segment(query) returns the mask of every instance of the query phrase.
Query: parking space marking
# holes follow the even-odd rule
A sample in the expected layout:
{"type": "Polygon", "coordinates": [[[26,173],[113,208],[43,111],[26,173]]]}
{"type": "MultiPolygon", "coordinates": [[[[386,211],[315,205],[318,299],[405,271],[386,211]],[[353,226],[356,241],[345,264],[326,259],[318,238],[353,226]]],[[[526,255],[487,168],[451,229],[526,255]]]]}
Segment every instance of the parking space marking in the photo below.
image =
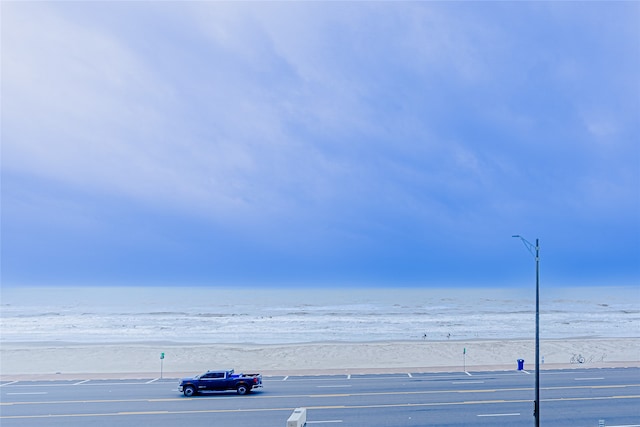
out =
{"type": "Polygon", "coordinates": [[[8,385],[14,384],[18,382],[19,381],[12,381],[10,382],[5,383],[1,384],[0,383],[0,387],[2,387],[8,385]]]}

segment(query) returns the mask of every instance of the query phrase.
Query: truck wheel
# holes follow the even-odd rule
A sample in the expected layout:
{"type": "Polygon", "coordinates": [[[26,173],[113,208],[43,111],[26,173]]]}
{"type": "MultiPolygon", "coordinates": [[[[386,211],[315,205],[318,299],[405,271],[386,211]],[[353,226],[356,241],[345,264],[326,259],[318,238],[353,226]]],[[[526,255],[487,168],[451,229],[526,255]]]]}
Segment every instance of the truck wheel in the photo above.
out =
{"type": "Polygon", "coordinates": [[[191,397],[195,395],[196,393],[196,391],[194,387],[189,385],[190,386],[185,386],[183,392],[184,396],[189,397],[191,397]]]}
{"type": "Polygon", "coordinates": [[[237,393],[240,395],[244,395],[248,393],[249,392],[249,388],[245,384],[241,384],[237,386],[237,393]]]}

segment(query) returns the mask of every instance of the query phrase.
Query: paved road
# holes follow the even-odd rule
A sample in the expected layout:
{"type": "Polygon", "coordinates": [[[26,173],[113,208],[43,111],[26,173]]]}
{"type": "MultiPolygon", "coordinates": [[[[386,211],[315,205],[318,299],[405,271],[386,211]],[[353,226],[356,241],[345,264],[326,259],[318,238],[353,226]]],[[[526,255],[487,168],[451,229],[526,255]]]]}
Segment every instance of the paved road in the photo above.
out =
{"type": "MultiPolygon", "coordinates": [[[[205,426],[282,427],[295,407],[308,407],[308,425],[385,427],[394,426],[533,426],[534,375],[523,372],[457,372],[459,373],[272,377],[265,377],[265,389],[244,397],[230,393],[218,393],[186,398],[177,393],[177,379],[0,382],[0,423],[2,427],[25,426],[129,426],[152,425],[159,427],[182,425],[205,426]]],[[[541,425],[562,427],[597,427],[602,419],[606,426],[640,426],[640,369],[636,368],[614,369],[578,369],[541,372],[541,425]]]]}

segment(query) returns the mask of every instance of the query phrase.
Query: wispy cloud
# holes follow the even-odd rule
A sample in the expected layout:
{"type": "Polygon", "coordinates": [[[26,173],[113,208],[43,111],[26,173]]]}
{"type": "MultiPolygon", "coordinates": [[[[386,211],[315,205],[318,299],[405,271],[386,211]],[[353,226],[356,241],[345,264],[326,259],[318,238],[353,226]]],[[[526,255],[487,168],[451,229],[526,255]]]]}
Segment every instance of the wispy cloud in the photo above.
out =
{"type": "MultiPolygon", "coordinates": [[[[489,236],[529,231],[557,237],[569,229],[572,236],[620,221],[638,237],[638,100],[639,38],[634,20],[639,6],[632,3],[497,3],[478,5],[470,3],[245,3],[209,2],[11,3],[2,4],[2,124],[3,226],[27,229],[33,220],[55,236],[67,231],[93,233],[102,252],[111,257],[109,233],[133,234],[142,248],[144,239],[175,239],[187,253],[204,250],[202,241],[178,231],[200,226],[205,237],[236,248],[235,256],[263,256],[267,265],[270,249],[280,254],[275,269],[285,276],[287,256],[305,265],[321,265],[324,258],[339,277],[370,269],[378,259],[415,259],[441,246],[451,264],[458,255],[469,262],[489,236]],[[163,219],[144,223],[150,212],[163,219]]],[[[631,243],[611,237],[610,250],[628,251],[631,243]]],[[[415,275],[424,278],[440,268],[432,264],[415,275]]],[[[10,251],[17,237],[11,233],[2,242],[10,251]]]]}

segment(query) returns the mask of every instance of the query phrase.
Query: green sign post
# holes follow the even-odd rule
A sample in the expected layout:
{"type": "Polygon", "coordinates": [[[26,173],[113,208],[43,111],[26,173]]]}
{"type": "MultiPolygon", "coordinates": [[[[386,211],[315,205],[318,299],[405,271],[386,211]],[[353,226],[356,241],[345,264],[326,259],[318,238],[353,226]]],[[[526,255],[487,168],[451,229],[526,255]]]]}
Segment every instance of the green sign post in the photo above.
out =
{"type": "Polygon", "coordinates": [[[466,348],[467,347],[463,348],[463,371],[466,372],[466,348]]]}
{"type": "Polygon", "coordinates": [[[165,357],[165,353],[163,351],[160,355],[161,365],[160,379],[164,378],[163,377],[163,361],[165,357]]]}

